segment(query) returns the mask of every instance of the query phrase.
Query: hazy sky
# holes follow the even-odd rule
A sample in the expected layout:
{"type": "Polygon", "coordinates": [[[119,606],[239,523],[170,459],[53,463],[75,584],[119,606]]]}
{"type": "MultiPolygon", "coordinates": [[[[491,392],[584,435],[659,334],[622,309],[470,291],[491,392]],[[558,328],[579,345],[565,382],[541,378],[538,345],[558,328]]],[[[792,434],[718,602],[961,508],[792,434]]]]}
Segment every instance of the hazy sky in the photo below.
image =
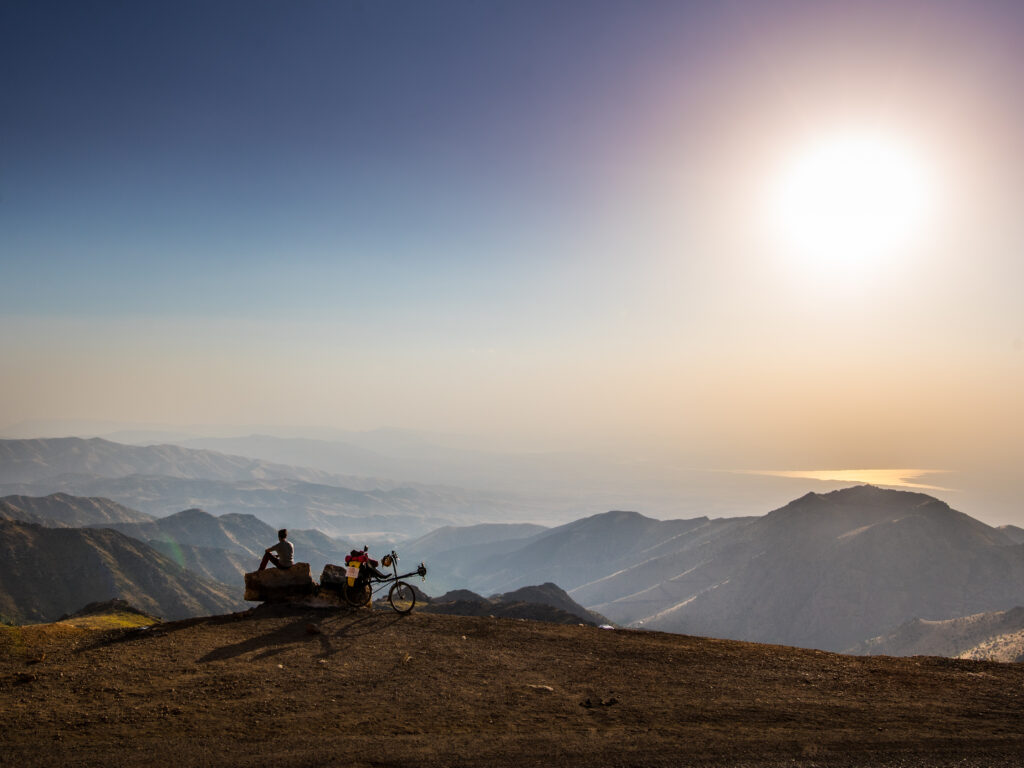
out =
{"type": "MultiPolygon", "coordinates": [[[[192,424],[306,424],[361,429],[389,426],[468,433],[535,450],[616,445],[630,455],[666,457],[696,467],[798,470],[849,467],[997,468],[1007,475],[1022,462],[1024,367],[1024,87],[1024,12],[1016,2],[486,2],[5,2],[0,5],[0,392],[0,426],[40,417],[192,424]],[[842,188],[907,228],[903,238],[864,251],[879,225],[866,213],[836,223],[805,193],[794,197],[796,233],[782,234],[773,216],[794,167],[845,135],[897,148],[893,163],[852,162],[864,178],[842,188]],[[911,164],[917,190],[905,193],[889,167],[911,164]]],[[[828,180],[849,172],[849,158],[826,168],[828,180]]]]}

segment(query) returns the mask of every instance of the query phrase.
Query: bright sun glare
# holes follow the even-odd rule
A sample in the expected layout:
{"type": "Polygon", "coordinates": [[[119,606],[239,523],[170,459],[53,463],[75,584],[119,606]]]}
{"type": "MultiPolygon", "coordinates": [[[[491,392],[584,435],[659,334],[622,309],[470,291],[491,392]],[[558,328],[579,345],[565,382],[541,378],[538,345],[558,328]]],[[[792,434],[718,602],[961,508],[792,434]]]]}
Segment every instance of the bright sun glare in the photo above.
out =
{"type": "Polygon", "coordinates": [[[868,133],[845,133],[833,135],[807,146],[790,158],[777,176],[769,194],[769,217],[779,245],[797,256],[833,267],[849,267],[882,261],[913,245],[924,232],[932,201],[932,184],[925,166],[913,148],[892,139],[868,133]]]}

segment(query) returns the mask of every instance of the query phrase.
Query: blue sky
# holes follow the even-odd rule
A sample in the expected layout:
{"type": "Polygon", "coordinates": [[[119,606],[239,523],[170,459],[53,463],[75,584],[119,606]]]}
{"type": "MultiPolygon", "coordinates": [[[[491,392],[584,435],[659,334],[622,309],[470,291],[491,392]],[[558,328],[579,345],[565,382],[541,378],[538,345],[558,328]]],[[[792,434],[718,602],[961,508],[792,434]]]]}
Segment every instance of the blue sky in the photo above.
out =
{"type": "Polygon", "coordinates": [[[789,2],[201,2],[5,2],[0,9],[0,273],[1,425],[46,417],[130,422],[325,425],[341,428],[405,427],[472,433],[533,448],[619,445],[625,452],[710,467],[796,470],[851,466],[956,468],[1019,458],[1024,321],[1020,310],[1024,110],[1020,86],[1022,13],[1014,3],[984,2],[789,2]],[[760,225],[759,206],[777,168],[824,136],[852,129],[895,138],[924,159],[940,203],[914,246],[872,261],[797,260],[760,225]]]}
{"type": "Polygon", "coordinates": [[[512,4],[308,4],[254,3],[143,5],[127,3],[25,4],[7,10],[5,53],[10,113],[4,168],[5,238],[15,255],[14,279],[48,279],[52,291],[16,293],[15,303],[31,310],[161,309],[244,310],[253,290],[285,308],[309,303],[304,290],[281,296],[279,280],[292,284],[296,270],[332,285],[317,300],[362,301],[366,291],[394,291],[400,278],[423,280],[422,290],[443,290],[449,279],[464,280],[482,257],[489,277],[516,279],[510,262],[535,258],[529,235],[564,222],[587,180],[587,144],[600,138],[619,89],[628,92],[614,44],[624,47],[626,9],[593,16],[535,5],[523,10],[512,4]],[[496,245],[513,254],[482,255],[496,245]]]}

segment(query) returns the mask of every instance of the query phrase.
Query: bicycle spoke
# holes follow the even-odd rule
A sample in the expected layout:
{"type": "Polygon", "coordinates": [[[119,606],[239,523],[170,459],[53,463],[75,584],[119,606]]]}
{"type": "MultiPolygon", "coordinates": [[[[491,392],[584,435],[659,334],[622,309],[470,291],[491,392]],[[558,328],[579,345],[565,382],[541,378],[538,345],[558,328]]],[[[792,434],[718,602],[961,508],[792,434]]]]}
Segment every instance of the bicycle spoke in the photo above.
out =
{"type": "Polygon", "coordinates": [[[411,586],[398,580],[390,589],[388,598],[392,607],[396,612],[404,614],[411,612],[415,604],[416,600],[415,592],[411,586]]]}

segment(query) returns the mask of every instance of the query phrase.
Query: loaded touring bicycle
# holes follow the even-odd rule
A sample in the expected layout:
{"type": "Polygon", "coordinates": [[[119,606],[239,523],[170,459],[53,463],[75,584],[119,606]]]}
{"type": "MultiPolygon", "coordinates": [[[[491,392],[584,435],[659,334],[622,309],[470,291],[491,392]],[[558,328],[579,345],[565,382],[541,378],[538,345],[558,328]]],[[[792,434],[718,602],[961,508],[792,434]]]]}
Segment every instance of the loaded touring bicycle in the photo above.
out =
{"type": "Polygon", "coordinates": [[[325,566],[320,588],[331,590],[340,595],[350,607],[361,607],[367,605],[387,588],[387,599],[393,610],[401,614],[409,614],[416,604],[416,591],[411,585],[401,580],[415,576],[425,578],[427,571],[425,564],[421,562],[417,568],[409,573],[398,574],[398,554],[393,550],[382,558],[379,565],[391,569],[390,575],[378,569],[378,562],[370,558],[365,549],[361,551],[355,550],[346,558],[346,567],[325,566]]]}

